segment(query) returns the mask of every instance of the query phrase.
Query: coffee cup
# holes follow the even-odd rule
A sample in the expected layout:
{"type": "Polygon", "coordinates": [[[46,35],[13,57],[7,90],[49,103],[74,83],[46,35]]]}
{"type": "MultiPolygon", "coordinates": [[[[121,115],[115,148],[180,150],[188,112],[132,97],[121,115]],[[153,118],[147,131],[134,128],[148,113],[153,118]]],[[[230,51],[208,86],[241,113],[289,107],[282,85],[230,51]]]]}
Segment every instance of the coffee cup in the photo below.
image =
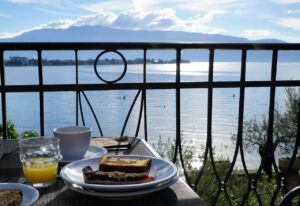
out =
{"type": "Polygon", "coordinates": [[[83,126],[68,126],[66,127],[61,127],[53,129],[53,133],[55,137],[59,138],[59,142],[60,152],[63,157],[63,160],[75,160],[82,159],[87,151],[89,147],[90,143],[91,135],[92,128],[87,127],[83,126]]]}

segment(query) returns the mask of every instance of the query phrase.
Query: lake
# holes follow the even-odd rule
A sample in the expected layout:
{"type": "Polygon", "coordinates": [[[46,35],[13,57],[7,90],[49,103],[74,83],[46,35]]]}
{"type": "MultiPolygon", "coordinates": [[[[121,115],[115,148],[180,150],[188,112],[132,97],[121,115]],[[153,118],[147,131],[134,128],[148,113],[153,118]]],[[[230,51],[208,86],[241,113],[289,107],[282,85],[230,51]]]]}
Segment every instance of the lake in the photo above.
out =
{"type": "MultiPolygon", "coordinates": [[[[215,149],[215,155],[232,158],[234,146],[231,137],[237,132],[239,89],[235,88],[213,89],[213,123],[212,127],[213,145],[215,149]]],[[[182,132],[184,144],[190,146],[195,146],[195,152],[198,154],[202,152],[206,142],[207,110],[207,89],[181,89],[181,112],[182,132]]],[[[120,134],[129,108],[137,91],[129,91],[90,91],[86,93],[98,117],[105,136],[116,135],[120,134]]],[[[147,110],[148,138],[150,143],[156,143],[160,137],[164,140],[175,138],[175,90],[152,90],[147,92],[147,110]]],[[[39,93],[9,93],[7,97],[7,119],[13,121],[19,133],[31,129],[39,131],[39,93]]],[[[45,92],[45,136],[52,136],[52,128],[75,124],[76,97],[74,92],[45,92]]],[[[269,103],[269,88],[247,88],[245,92],[245,119],[259,118],[268,111],[269,103]]],[[[44,84],[64,84],[75,83],[75,66],[46,66],[44,70],[44,84]]],[[[37,67],[6,67],[6,84],[38,84],[38,72],[37,67]]],[[[181,65],[181,82],[208,81],[208,62],[194,62],[181,65]]],[[[175,82],[176,64],[150,64],[147,68],[147,82],[175,82]]],[[[214,81],[240,81],[240,62],[216,62],[214,68],[214,81]]],[[[271,74],[271,63],[247,63],[246,80],[270,80],[271,74]]],[[[283,80],[300,79],[299,63],[278,63],[278,70],[277,79],[283,80]]],[[[79,83],[102,83],[96,76],[92,66],[79,66],[79,83]]],[[[121,82],[142,82],[142,65],[128,65],[128,70],[121,82]]],[[[126,128],[125,135],[131,136],[135,134],[140,102],[139,98],[126,128]]],[[[83,98],[83,107],[86,125],[92,127],[94,136],[99,136],[99,131],[85,100],[83,98]]],[[[107,65],[99,70],[105,78],[110,79],[118,77],[122,68],[118,65],[107,65]]],[[[284,88],[278,88],[276,92],[276,107],[283,111],[285,98],[284,88]]],[[[250,169],[257,167],[259,158],[258,154],[246,154],[247,165],[250,169]]],[[[143,139],[143,123],[139,135],[143,139]]],[[[239,159],[236,166],[241,167],[239,159]]]]}

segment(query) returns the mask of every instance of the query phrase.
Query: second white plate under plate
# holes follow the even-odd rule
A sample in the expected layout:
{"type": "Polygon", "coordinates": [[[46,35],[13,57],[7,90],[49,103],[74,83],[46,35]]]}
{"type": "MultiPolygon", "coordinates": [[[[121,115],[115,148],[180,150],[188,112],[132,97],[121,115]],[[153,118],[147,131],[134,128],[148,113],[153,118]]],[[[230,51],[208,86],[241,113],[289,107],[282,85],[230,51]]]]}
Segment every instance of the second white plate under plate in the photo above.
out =
{"type": "Polygon", "coordinates": [[[87,166],[91,166],[96,171],[99,167],[99,158],[93,158],[76,161],[69,164],[64,167],[63,168],[60,173],[61,178],[66,182],[70,184],[75,184],[80,186],[86,188],[99,191],[129,191],[148,188],[154,187],[157,185],[170,180],[177,175],[177,167],[172,163],[163,159],[145,156],[131,155],[116,155],[116,156],[143,158],[150,158],[152,163],[149,172],[150,176],[154,177],[154,180],[149,182],[136,184],[116,185],[93,184],[89,184],[85,183],[83,176],[82,169],[87,166]]]}
{"type": "Polygon", "coordinates": [[[87,188],[85,188],[75,184],[70,184],[66,182],[66,184],[71,190],[84,194],[98,197],[102,199],[115,200],[119,200],[134,199],[142,197],[151,193],[153,193],[164,189],[176,183],[179,177],[178,174],[175,176],[170,180],[151,188],[141,189],[143,190],[138,190],[123,192],[112,192],[94,191],[87,188]]]}

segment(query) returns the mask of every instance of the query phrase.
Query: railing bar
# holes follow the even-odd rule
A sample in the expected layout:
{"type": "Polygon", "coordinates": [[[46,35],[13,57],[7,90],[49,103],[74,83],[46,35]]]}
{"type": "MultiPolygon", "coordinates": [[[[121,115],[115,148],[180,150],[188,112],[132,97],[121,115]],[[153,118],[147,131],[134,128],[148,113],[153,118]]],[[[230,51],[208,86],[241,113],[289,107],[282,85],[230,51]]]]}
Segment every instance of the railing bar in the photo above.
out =
{"type": "MultiPolygon", "coordinates": [[[[240,103],[239,114],[238,133],[238,138],[240,138],[240,147],[241,159],[245,173],[248,179],[249,180],[250,180],[250,176],[249,176],[247,167],[244,156],[243,143],[243,123],[245,98],[245,87],[241,87],[240,96],[240,103]]],[[[244,82],[245,82],[246,76],[246,72],[247,54],[247,50],[243,50],[242,56],[241,75],[241,81],[244,82]]]]}
{"type": "Polygon", "coordinates": [[[99,122],[96,114],[89,100],[84,91],[81,91],[81,92],[83,95],[90,109],[95,120],[101,136],[103,136],[103,133],[99,122]]]}
{"type": "MultiPolygon", "coordinates": [[[[44,136],[44,91],[39,90],[40,108],[40,135],[43,136],[44,136]]],[[[42,64],[43,64],[42,54],[42,50],[38,50],[38,69],[39,83],[39,87],[43,87],[43,68],[42,64]]]]}
{"type": "MultiPolygon", "coordinates": [[[[183,170],[186,180],[187,184],[191,186],[191,181],[187,173],[182,152],[182,146],[181,136],[182,138],[181,131],[181,92],[180,88],[177,88],[176,91],[176,115],[177,124],[176,129],[176,133],[178,136],[178,144],[180,161],[182,165],[183,170]]],[[[176,82],[180,84],[180,78],[181,72],[180,74],[181,64],[181,50],[179,49],[177,50],[176,51],[176,82]]]]}
{"type": "Polygon", "coordinates": [[[253,190],[253,191],[258,201],[260,206],[263,206],[261,199],[255,187],[253,190]]]}
{"type": "Polygon", "coordinates": [[[95,42],[91,43],[66,42],[44,43],[8,43],[2,42],[4,43],[0,43],[0,50],[5,50],[9,51],[20,50],[24,51],[29,50],[75,50],[73,49],[82,50],[97,50],[101,49],[106,50],[124,49],[128,50],[145,49],[143,48],[152,49],[221,49],[240,50],[244,49],[251,50],[275,50],[273,49],[282,50],[300,50],[300,44],[298,43],[289,44],[283,43],[274,44],[264,43],[259,43],[255,44],[251,43],[167,43],[159,42],[155,43],[137,42],[133,43],[121,42],[103,42],[99,43],[95,42]]]}
{"type": "Polygon", "coordinates": [[[213,204],[213,205],[217,205],[216,204],[221,192],[221,181],[217,173],[216,168],[214,162],[213,156],[212,139],[212,117],[213,97],[213,89],[212,85],[213,81],[213,77],[214,59],[214,49],[210,49],[209,52],[209,69],[208,80],[209,84],[208,91],[208,104],[207,123],[207,139],[209,147],[209,152],[211,163],[213,170],[215,176],[218,183],[218,191],[214,199],[213,204]]]}
{"type": "MultiPolygon", "coordinates": [[[[75,65],[76,81],[76,86],[80,85],[79,84],[78,71],[78,50],[75,50],[75,65]]],[[[78,112],[79,106],[79,92],[80,91],[76,90],[76,126],[78,126],[79,120],[79,110],[78,112]]]]}
{"type": "MultiPolygon", "coordinates": [[[[175,118],[176,124],[176,134],[175,145],[175,149],[173,159],[174,164],[177,160],[178,149],[181,149],[180,145],[179,147],[180,142],[181,130],[181,122],[180,117],[181,119],[180,112],[181,112],[180,107],[180,89],[178,88],[176,88],[175,100],[176,108],[176,114],[175,118]]],[[[180,83],[180,65],[181,53],[180,55],[181,50],[176,50],[176,84],[179,85],[180,83]]]]}
{"type": "MultiPolygon", "coordinates": [[[[224,180],[225,184],[226,184],[230,177],[232,173],[238,154],[238,152],[242,142],[243,129],[243,125],[244,107],[245,87],[241,86],[240,89],[239,101],[238,128],[236,144],[233,160],[232,159],[231,164],[226,176],[224,180]]],[[[246,70],[246,63],[247,51],[245,50],[242,51],[241,64],[241,71],[240,80],[241,82],[245,82],[246,70]]],[[[247,172],[246,172],[247,174],[249,173],[247,172]]]]}
{"type": "Polygon", "coordinates": [[[137,100],[139,95],[140,95],[141,91],[142,90],[138,90],[137,94],[136,94],[134,99],[127,114],[125,121],[123,125],[123,126],[120,136],[121,137],[123,136],[128,122],[130,116],[137,100]]]}
{"type": "Polygon", "coordinates": [[[85,126],[85,122],[84,117],[82,105],[81,97],[80,92],[78,96],[79,100],[79,105],[81,117],[82,122],[83,126],[85,126]]]}
{"type": "MultiPolygon", "coordinates": [[[[245,193],[244,193],[241,205],[245,204],[245,202],[242,202],[245,201],[247,199],[249,194],[251,190],[251,178],[249,175],[247,167],[245,160],[243,146],[243,120],[244,116],[245,92],[245,87],[243,86],[241,86],[240,91],[240,99],[239,112],[238,129],[237,144],[239,144],[241,159],[244,171],[245,171],[245,174],[248,180],[248,187],[245,193]]],[[[242,53],[241,73],[241,77],[240,81],[243,82],[245,82],[246,78],[246,74],[247,54],[247,50],[243,50],[242,53]]]]}
{"type": "Polygon", "coordinates": [[[294,87],[300,85],[300,80],[295,80],[293,81],[278,81],[274,82],[268,81],[263,82],[257,81],[246,82],[242,84],[238,82],[215,82],[211,83],[207,82],[181,82],[179,85],[174,82],[150,82],[146,84],[142,83],[129,83],[107,84],[78,84],[80,85],[72,84],[60,84],[52,85],[48,84],[41,87],[38,85],[7,85],[0,88],[0,92],[4,92],[8,93],[13,92],[37,92],[41,91],[46,92],[65,91],[84,90],[120,90],[133,90],[144,89],[148,90],[163,89],[174,89],[178,88],[185,89],[192,89],[207,88],[211,87],[216,88],[240,88],[241,86],[249,88],[272,87],[270,86],[279,87],[294,87]]]}
{"type": "MultiPolygon", "coordinates": [[[[143,99],[144,115],[144,135],[145,141],[148,141],[148,137],[147,122],[147,92],[145,88],[143,88],[142,99],[143,99]]],[[[146,88],[147,82],[147,51],[148,50],[144,49],[143,56],[143,84],[146,88]]]]}
{"type": "MultiPolygon", "coordinates": [[[[275,172],[277,175],[277,188],[273,194],[270,204],[274,205],[277,196],[280,190],[281,186],[279,177],[279,173],[278,169],[276,165],[276,161],[274,155],[274,151],[275,151],[273,143],[273,129],[274,119],[275,101],[275,97],[276,87],[272,85],[270,89],[270,98],[269,115],[267,143],[267,153],[265,153],[269,156],[265,158],[271,159],[275,172]]],[[[272,59],[272,63],[271,80],[272,82],[276,82],[277,68],[278,54],[278,50],[273,50],[272,59]]]]}
{"type": "MultiPolygon", "coordinates": [[[[3,139],[7,139],[8,138],[7,133],[7,121],[6,104],[6,92],[4,91],[1,92],[2,111],[2,117],[3,135],[3,139]]],[[[3,89],[5,86],[5,69],[4,56],[4,52],[2,49],[0,52],[0,63],[1,81],[1,88],[3,89]]]]}
{"type": "Polygon", "coordinates": [[[144,93],[142,92],[140,103],[139,115],[138,117],[137,126],[135,134],[135,137],[138,137],[140,129],[141,122],[143,110],[144,98],[144,93]]]}

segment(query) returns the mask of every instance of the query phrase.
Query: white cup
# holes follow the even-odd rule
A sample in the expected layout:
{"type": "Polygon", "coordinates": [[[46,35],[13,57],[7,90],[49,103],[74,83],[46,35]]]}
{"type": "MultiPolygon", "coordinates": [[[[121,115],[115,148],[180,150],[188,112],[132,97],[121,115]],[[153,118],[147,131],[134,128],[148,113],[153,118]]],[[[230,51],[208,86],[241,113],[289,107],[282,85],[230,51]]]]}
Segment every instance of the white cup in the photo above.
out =
{"type": "Polygon", "coordinates": [[[91,136],[91,134],[92,128],[81,126],[69,126],[65,127],[61,127],[53,129],[53,132],[54,136],[60,139],[59,144],[60,148],[60,152],[63,157],[63,160],[77,160],[83,158],[89,147],[91,136]]]}

